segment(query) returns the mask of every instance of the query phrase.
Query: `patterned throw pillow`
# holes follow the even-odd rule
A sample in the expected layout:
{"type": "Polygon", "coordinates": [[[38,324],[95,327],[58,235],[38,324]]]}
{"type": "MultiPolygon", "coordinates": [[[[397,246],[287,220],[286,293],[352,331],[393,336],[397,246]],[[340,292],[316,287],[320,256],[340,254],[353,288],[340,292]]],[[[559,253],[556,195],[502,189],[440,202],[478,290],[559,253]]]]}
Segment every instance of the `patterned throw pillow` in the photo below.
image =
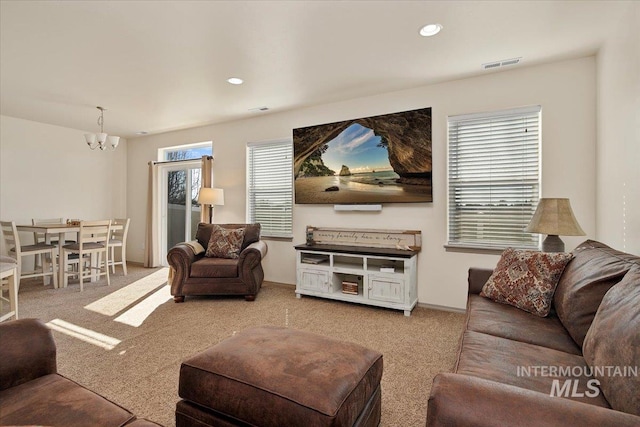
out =
{"type": "Polygon", "coordinates": [[[229,258],[233,259],[238,258],[243,241],[245,228],[228,229],[214,224],[212,230],[205,255],[206,257],[229,258]]]}
{"type": "Polygon", "coordinates": [[[534,251],[518,250],[509,247],[503,253],[494,271],[482,289],[480,295],[491,299],[499,303],[508,304],[541,317],[546,317],[549,313],[554,293],[559,280],[567,264],[574,256],[570,253],[547,253],[534,251]]]}

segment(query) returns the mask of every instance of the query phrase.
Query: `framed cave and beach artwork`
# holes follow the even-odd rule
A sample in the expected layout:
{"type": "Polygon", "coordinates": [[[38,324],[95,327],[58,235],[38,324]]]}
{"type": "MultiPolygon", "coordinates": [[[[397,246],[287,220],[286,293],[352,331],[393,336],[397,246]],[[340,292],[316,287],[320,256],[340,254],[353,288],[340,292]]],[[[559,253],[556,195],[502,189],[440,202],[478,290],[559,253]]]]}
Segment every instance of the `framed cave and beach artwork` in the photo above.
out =
{"type": "Polygon", "coordinates": [[[364,204],[432,202],[432,155],[431,108],[420,109],[293,129],[295,204],[364,204]]]}

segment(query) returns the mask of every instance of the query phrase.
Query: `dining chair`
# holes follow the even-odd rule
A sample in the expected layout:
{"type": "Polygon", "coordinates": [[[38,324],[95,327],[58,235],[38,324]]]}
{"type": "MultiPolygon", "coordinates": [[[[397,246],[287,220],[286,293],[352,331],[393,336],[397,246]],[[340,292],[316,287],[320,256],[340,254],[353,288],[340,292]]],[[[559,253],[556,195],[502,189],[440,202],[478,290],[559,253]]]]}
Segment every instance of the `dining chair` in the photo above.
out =
{"type": "Polygon", "coordinates": [[[99,221],[81,221],[79,226],[78,239],[77,243],[68,244],[63,246],[62,262],[64,276],[63,286],[66,287],[70,276],[77,276],[80,282],[80,291],[83,291],[84,278],[90,281],[94,278],[98,279],[102,275],[106,275],[107,285],[110,285],[109,266],[109,247],[108,243],[111,235],[111,220],[101,220],[99,221]],[[69,266],[74,263],[78,264],[77,271],[69,270],[69,266]],[[70,255],[77,255],[77,259],[71,259],[70,255]]]}
{"type": "Polygon", "coordinates": [[[127,275],[126,252],[126,243],[129,225],[130,223],[130,218],[125,219],[116,219],[112,220],[112,225],[119,225],[123,227],[120,229],[113,229],[111,239],[109,240],[110,254],[110,264],[112,269],[111,273],[115,274],[115,265],[122,265],[124,277],[127,275]],[[121,247],[121,254],[120,261],[116,261],[115,256],[115,247],[121,247]]]}
{"type": "MultiPolygon", "coordinates": [[[[51,237],[41,232],[34,232],[33,235],[35,244],[42,243],[50,244],[54,245],[58,245],[58,237],[51,237]]],[[[54,218],[40,219],[32,218],[32,225],[38,225],[61,224],[65,224],[65,218],[54,218]]],[[[40,264],[40,255],[35,255],[35,268],[39,268],[40,264]]],[[[75,240],[65,238],[65,243],[75,243],[75,240]]]]}
{"type": "MultiPolygon", "coordinates": [[[[65,222],[64,218],[56,218],[40,219],[32,218],[32,225],[64,224],[65,222]]],[[[56,240],[57,242],[57,238],[50,239],[50,241],[44,241],[48,236],[41,232],[34,232],[34,243],[44,242],[45,243],[51,243],[51,241],[56,240]]]]}
{"type": "Polygon", "coordinates": [[[0,221],[0,225],[4,237],[7,254],[16,260],[17,264],[18,282],[23,278],[39,277],[43,277],[43,284],[47,285],[46,276],[52,276],[54,289],[58,287],[58,279],[56,264],[56,246],[44,243],[39,243],[32,245],[21,245],[19,234],[14,221],[0,221]],[[43,257],[42,267],[40,272],[36,271],[24,273],[22,257],[34,255],[48,255],[48,257],[43,257]]]}
{"type": "Polygon", "coordinates": [[[15,259],[7,256],[0,256],[0,286],[2,293],[0,296],[0,322],[11,319],[11,318],[18,319],[18,281],[18,265],[15,259]],[[4,301],[9,301],[9,310],[7,313],[1,314],[3,312],[2,307],[4,301]],[[3,296],[5,289],[8,293],[8,297],[3,296]]]}

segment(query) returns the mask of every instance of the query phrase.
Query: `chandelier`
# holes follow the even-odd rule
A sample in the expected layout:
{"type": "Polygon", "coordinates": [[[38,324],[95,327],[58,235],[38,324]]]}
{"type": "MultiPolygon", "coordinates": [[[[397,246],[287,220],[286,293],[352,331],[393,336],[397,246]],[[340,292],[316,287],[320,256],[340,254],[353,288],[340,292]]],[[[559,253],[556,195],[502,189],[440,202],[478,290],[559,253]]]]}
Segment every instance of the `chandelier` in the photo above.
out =
{"type": "Polygon", "coordinates": [[[100,127],[100,133],[97,134],[89,133],[84,134],[86,142],[91,150],[98,148],[103,151],[108,147],[112,150],[115,150],[119,143],[120,137],[116,136],[108,136],[103,130],[104,117],[103,114],[106,109],[102,107],[98,106],[96,108],[100,110],[100,115],[97,122],[100,127]]]}

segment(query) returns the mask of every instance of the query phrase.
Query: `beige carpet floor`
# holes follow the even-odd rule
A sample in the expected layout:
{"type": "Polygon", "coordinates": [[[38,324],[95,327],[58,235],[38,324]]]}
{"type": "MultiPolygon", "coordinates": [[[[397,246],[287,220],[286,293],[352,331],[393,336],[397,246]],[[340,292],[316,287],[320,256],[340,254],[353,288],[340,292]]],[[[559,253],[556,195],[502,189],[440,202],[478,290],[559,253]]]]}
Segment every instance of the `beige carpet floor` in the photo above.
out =
{"type": "Polygon", "coordinates": [[[188,298],[184,304],[175,304],[170,298],[160,271],[132,265],[126,278],[119,269],[108,287],[105,280],[85,285],[84,292],[79,293],[79,285],[73,283],[63,289],[54,289],[34,279],[22,282],[19,295],[20,318],[36,317],[52,324],[58,349],[58,368],[60,373],[127,408],[136,414],[167,426],[175,426],[174,411],[178,399],[177,388],[180,363],[190,356],[248,327],[264,324],[286,326],[357,343],[381,352],[384,357],[384,372],[382,380],[382,426],[424,426],[426,418],[427,401],[433,377],[438,373],[452,370],[464,319],[462,314],[417,307],[409,318],[398,311],[308,297],[296,299],[293,286],[266,282],[254,302],[247,302],[242,298],[188,298]]]}

